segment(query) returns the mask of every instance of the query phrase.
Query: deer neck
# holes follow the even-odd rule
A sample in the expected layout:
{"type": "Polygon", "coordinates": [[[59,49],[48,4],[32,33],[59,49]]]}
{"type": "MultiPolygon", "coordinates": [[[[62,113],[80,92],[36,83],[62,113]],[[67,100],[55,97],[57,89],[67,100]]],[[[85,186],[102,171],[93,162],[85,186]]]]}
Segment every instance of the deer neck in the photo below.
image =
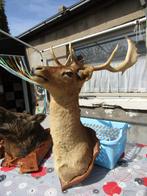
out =
{"type": "Polygon", "coordinates": [[[50,122],[51,134],[55,143],[56,140],[62,140],[62,138],[65,142],[65,137],[70,139],[70,141],[72,137],[73,139],[80,134],[79,128],[80,130],[82,126],[80,122],[80,112],[78,100],[78,95],[74,97],[66,97],[64,96],[63,98],[57,99],[55,97],[51,97],[50,106],[50,122]]]}

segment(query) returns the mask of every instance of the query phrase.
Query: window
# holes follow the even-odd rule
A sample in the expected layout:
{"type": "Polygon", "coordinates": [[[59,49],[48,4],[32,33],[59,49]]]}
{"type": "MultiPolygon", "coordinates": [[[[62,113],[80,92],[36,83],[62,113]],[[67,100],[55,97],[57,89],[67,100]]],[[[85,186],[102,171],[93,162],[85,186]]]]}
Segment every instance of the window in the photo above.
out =
{"type": "MultiPolygon", "coordinates": [[[[129,35],[132,40],[137,41],[137,45],[139,52],[140,55],[136,64],[125,72],[123,75],[120,73],[112,73],[104,70],[102,71],[98,71],[94,73],[92,79],[85,83],[84,87],[82,88],[82,92],[85,93],[140,93],[147,92],[147,71],[146,58],[145,53],[146,55],[145,42],[145,33],[143,30],[139,35],[133,34],[129,35]]],[[[125,57],[127,50],[127,42],[123,35],[117,35],[117,37],[112,36],[102,41],[97,41],[100,39],[98,38],[97,38],[93,41],[89,42],[84,45],[84,44],[75,47],[76,53],[76,55],[82,55],[84,58],[85,62],[94,66],[95,65],[103,63],[107,60],[109,56],[115,47],[117,43],[119,44],[119,48],[115,57],[112,64],[114,66],[120,63],[125,57]]]]}

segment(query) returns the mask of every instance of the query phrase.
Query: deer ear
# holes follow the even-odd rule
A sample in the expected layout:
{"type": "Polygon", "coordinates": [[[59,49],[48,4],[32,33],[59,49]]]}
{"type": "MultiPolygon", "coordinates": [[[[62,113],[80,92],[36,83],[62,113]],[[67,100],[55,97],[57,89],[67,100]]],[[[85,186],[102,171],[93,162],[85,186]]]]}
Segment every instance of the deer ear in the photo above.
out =
{"type": "Polygon", "coordinates": [[[78,71],[77,74],[80,79],[81,80],[88,81],[92,76],[93,71],[92,70],[87,68],[88,69],[80,70],[78,71]]]}
{"type": "Polygon", "coordinates": [[[37,115],[30,116],[29,119],[30,121],[35,122],[41,123],[46,117],[46,115],[44,114],[35,114],[37,115]]]}

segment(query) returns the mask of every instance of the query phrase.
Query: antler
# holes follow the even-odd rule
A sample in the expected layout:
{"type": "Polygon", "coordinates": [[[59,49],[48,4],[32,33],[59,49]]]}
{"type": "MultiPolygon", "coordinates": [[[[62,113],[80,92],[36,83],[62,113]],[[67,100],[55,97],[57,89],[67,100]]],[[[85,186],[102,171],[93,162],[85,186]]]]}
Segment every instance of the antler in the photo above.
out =
{"type": "MultiPolygon", "coordinates": [[[[131,39],[128,38],[127,40],[128,44],[128,48],[126,56],[124,61],[123,61],[116,67],[111,66],[111,63],[115,55],[118,48],[118,45],[117,45],[108,59],[105,63],[97,66],[91,66],[83,65],[83,69],[84,68],[86,69],[80,70],[80,75],[87,75],[89,73],[94,71],[107,70],[111,72],[120,72],[124,73],[125,71],[136,63],[138,55],[137,53],[137,49],[134,43],[131,39]]],[[[51,49],[53,58],[57,64],[57,65],[62,66],[68,66],[75,62],[76,66],[81,66],[80,61],[79,63],[74,52],[73,48],[71,47],[71,43],[69,43],[69,55],[67,59],[65,64],[61,64],[58,60],[54,53],[52,46],[51,49]]]]}
{"type": "MultiPolygon", "coordinates": [[[[52,47],[51,48],[51,53],[54,60],[58,66],[69,66],[67,65],[71,64],[72,58],[71,52],[70,53],[68,56],[67,60],[66,60],[65,64],[60,63],[55,54],[52,47]]],[[[70,52],[72,50],[69,49],[70,52]]],[[[70,43],[69,47],[70,48],[70,44],[71,45],[70,43]]]]}
{"type": "Polygon", "coordinates": [[[69,54],[67,59],[65,63],[65,64],[60,63],[55,54],[52,47],[51,48],[51,53],[54,60],[58,66],[69,66],[74,62],[78,65],[79,62],[78,61],[74,52],[73,48],[71,47],[71,43],[69,43],[69,54]]]}
{"type": "Polygon", "coordinates": [[[55,54],[52,47],[51,48],[51,53],[52,57],[56,63],[57,65],[62,66],[64,65],[60,63],[55,55],[55,54]]]}
{"type": "Polygon", "coordinates": [[[108,59],[105,63],[97,66],[92,66],[84,65],[84,69],[83,70],[79,70],[78,74],[81,79],[83,78],[87,80],[89,80],[91,78],[92,74],[94,71],[107,70],[111,72],[120,72],[124,73],[125,71],[136,63],[138,55],[137,53],[137,49],[135,45],[132,40],[128,39],[127,40],[128,44],[128,48],[126,56],[124,61],[123,61],[116,67],[112,67],[111,64],[113,58],[118,48],[118,45],[117,45],[108,59]]]}
{"type": "Polygon", "coordinates": [[[108,59],[105,63],[97,66],[93,67],[93,71],[106,70],[110,71],[111,72],[121,72],[123,73],[134,64],[136,63],[138,55],[137,53],[137,49],[133,41],[128,38],[127,40],[128,44],[128,48],[125,60],[122,62],[116,67],[112,67],[111,64],[113,58],[118,48],[118,45],[117,45],[108,59]]]}

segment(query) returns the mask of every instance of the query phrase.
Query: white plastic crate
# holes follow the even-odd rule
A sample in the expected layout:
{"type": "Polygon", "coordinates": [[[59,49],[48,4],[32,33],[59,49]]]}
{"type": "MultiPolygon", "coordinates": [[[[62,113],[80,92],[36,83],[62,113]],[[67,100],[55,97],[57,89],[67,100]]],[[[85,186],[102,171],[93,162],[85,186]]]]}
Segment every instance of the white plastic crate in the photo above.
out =
{"type": "Polygon", "coordinates": [[[100,152],[98,156],[96,157],[95,164],[102,166],[109,169],[113,169],[123,153],[124,153],[126,144],[127,136],[127,130],[129,126],[127,123],[125,123],[113,121],[100,120],[92,118],[81,117],[81,121],[84,125],[85,126],[89,127],[96,131],[96,134],[100,141],[100,152]]]}

